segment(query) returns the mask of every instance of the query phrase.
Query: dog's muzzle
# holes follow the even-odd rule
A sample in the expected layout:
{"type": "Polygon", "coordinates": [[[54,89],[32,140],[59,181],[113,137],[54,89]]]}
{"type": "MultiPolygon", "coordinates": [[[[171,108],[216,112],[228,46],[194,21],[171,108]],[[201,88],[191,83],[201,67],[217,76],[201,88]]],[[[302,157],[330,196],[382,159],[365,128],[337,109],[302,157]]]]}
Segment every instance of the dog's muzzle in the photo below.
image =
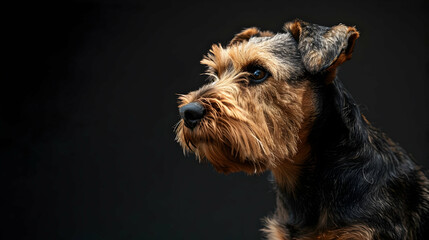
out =
{"type": "Polygon", "coordinates": [[[202,118],[204,117],[205,113],[205,108],[199,103],[195,102],[191,102],[183,106],[179,109],[179,112],[181,117],[184,121],[185,126],[191,129],[195,128],[202,118]]]}

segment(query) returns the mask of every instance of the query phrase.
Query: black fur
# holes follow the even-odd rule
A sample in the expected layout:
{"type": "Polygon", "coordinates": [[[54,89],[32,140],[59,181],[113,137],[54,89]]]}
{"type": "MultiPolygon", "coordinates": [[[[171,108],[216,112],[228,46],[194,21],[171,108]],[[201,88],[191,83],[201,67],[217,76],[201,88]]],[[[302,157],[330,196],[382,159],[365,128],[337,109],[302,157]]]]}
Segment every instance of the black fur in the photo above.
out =
{"type": "Polygon", "coordinates": [[[398,145],[390,140],[387,136],[369,124],[364,118],[350,94],[346,91],[341,82],[337,79],[331,84],[319,84],[320,80],[315,79],[314,84],[315,91],[318,96],[317,108],[318,115],[310,136],[310,142],[312,149],[311,159],[306,163],[300,176],[299,183],[293,193],[289,193],[286,189],[277,188],[278,198],[278,206],[277,213],[273,216],[280,222],[285,224],[291,235],[291,239],[305,234],[318,225],[322,214],[327,213],[326,228],[339,228],[359,224],[375,229],[374,239],[429,239],[427,234],[429,203],[428,180],[406,152],[398,145]],[[286,210],[289,219],[279,219],[280,212],[286,210]]]}

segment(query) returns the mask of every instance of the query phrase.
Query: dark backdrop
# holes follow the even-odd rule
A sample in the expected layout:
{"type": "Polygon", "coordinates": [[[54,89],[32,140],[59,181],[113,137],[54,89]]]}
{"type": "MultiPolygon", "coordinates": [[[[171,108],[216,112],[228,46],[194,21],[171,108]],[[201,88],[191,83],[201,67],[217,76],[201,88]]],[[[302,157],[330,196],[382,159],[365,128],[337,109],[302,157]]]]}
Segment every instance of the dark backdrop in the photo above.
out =
{"type": "Polygon", "coordinates": [[[179,119],[176,103],[176,93],[185,93],[204,84],[199,61],[213,43],[225,43],[245,27],[257,26],[264,30],[281,31],[283,23],[298,17],[304,20],[330,26],[340,23],[355,25],[361,34],[352,59],[341,68],[339,76],[360,104],[368,119],[398,142],[414,156],[419,164],[429,167],[428,60],[429,46],[428,10],[423,1],[333,1],[247,1],[239,3],[227,1],[185,3],[178,1],[112,1],[63,1],[7,5],[3,7],[3,49],[4,73],[2,79],[0,128],[1,140],[0,163],[2,188],[1,239],[260,239],[261,218],[274,211],[274,195],[266,175],[248,177],[244,174],[220,175],[210,165],[197,163],[193,156],[185,157],[174,139],[173,126],[179,119]]]}

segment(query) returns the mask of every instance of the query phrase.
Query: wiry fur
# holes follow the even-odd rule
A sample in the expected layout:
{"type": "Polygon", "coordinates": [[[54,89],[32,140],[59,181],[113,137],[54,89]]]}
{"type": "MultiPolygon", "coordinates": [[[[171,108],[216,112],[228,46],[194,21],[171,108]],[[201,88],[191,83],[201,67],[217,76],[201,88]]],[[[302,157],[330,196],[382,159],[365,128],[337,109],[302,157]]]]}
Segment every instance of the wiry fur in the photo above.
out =
{"type": "Polygon", "coordinates": [[[208,159],[218,171],[226,173],[240,171],[251,173],[263,172],[268,168],[274,168],[285,160],[292,161],[292,157],[297,153],[300,129],[303,129],[304,120],[309,118],[311,106],[308,106],[308,82],[293,87],[287,84],[282,84],[283,80],[302,72],[291,64],[294,58],[286,65],[286,59],[279,60],[277,56],[272,53],[267,42],[260,42],[243,45],[234,45],[226,49],[216,45],[212,47],[211,53],[201,61],[209,67],[208,74],[213,78],[211,83],[204,86],[200,89],[180,97],[181,106],[194,101],[201,103],[206,109],[207,114],[196,129],[192,130],[185,128],[181,122],[177,128],[178,134],[178,139],[185,149],[193,151],[200,159],[208,159]],[[273,74],[267,84],[259,86],[249,86],[244,69],[248,66],[255,64],[263,65],[273,74]],[[287,114],[287,118],[279,119],[279,116],[287,114]]]}
{"type": "Polygon", "coordinates": [[[405,152],[385,135],[370,125],[360,112],[353,99],[336,77],[336,68],[351,57],[355,42],[359,35],[355,28],[339,25],[329,28],[296,20],[285,25],[285,33],[260,32],[257,28],[248,29],[236,35],[227,48],[215,44],[201,63],[206,65],[211,82],[198,90],[179,97],[179,108],[191,102],[199,102],[205,109],[206,115],[194,129],[185,128],[183,121],[179,122],[176,132],[178,141],[185,151],[192,151],[201,159],[209,160],[217,171],[225,173],[243,171],[251,174],[272,171],[277,192],[277,208],[275,213],[266,219],[264,231],[268,239],[276,240],[339,239],[423,239],[428,221],[429,201],[428,180],[405,152]],[[251,84],[248,79],[250,66],[261,66],[270,73],[270,77],[261,84],[251,84]]]}

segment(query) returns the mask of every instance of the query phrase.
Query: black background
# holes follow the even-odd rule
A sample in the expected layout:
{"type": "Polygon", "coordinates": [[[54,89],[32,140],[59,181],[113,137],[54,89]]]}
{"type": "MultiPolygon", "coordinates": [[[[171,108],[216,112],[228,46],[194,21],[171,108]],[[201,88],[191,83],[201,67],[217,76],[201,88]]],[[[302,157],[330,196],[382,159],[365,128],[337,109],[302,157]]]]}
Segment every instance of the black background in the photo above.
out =
{"type": "Polygon", "coordinates": [[[0,118],[2,198],[1,217],[3,221],[1,239],[260,239],[261,218],[274,211],[274,195],[266,174],[259,176],[240,174],[224,175],[216,173],[210,165],[198,163],[193,156],[184,157],[181,149],[174,139],[173,126],[179,119],[176,103],[176,94],[195,90],[205,82],[199,61],[213,43],[225,43],[245,27],[257,26],[264,30],[281,31],[283,23],[298,17],[307,21],[329,26],[341,23],[357,27],[361,34],[357,42],[352,60],[344,64],[338,74],[359,103],[369,120],[409,151],[422,166],[429,167],[429,132],[428,63],[429,45],[428,8],[423,1],[335,1],[252,1],[238,2],[226,1],[185,3],[178,1],[119,1],[68,1],[21,3],[4,6],[2,15],[4,60],[1,93],[1,114],[0,118]]]}

